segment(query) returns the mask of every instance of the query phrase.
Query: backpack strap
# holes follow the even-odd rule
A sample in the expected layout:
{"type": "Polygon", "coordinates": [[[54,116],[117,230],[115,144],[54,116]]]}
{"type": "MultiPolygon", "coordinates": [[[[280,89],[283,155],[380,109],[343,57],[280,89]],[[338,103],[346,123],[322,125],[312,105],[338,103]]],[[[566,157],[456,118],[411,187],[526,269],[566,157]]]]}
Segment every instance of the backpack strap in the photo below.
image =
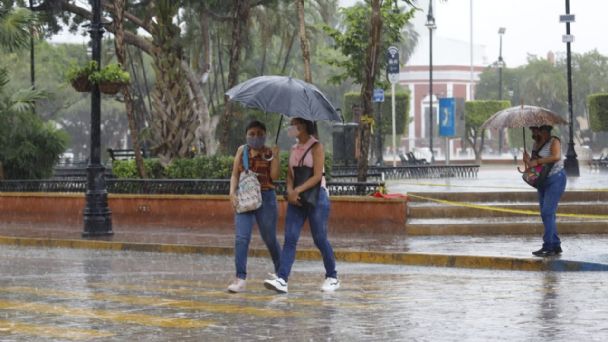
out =
{"type": "Polygon", "coordinates": [[[298,164],[298,166],[303,166],[303,163],[305,158],[308,153],[317,143],[318,142],[314,142],[305,152],[302,157],[298,164]]]}
{"type": "Polygon", "coordinates": [[[242,157],[243,161],[243,166],[246,171],[249,171],[249,152],[248,145],[246,144],[244,145],[243,146],[243,153],[242,157]]]}

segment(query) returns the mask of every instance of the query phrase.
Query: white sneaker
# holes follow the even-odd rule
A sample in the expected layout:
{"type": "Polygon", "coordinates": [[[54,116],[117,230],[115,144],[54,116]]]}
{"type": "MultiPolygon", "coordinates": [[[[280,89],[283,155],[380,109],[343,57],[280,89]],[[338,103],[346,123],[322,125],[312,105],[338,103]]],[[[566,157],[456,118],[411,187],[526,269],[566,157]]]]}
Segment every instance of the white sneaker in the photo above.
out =
{"type": "Polygon", "coordinates": [[[264,285],[267,289],[274,290],[280,293],[287,293],[288,291],[288,285],[286,281],[285,281],[281,278],[277,278],[275,279],[269,279],[265,280],[264,285]]]}
{"type": "Polygon", "coordinates": [[[270,279],[271,280],[278,279],[278,276],[274,273],[268,273],[268,275],[270,279]]]}
{"type": "Polygon", "coordinates": [[[228,286],[227,290],[232,293],[238,293],[244,291],[246,287],[246,280],[238,278],[237,278],[228,286]]]}
{"type": "Polygon", "coordinates": [[[340,282],[338,279],[329,277],[330,278],[326,278],[322,285],[321,290],[327,292],[332,292],[340,288],[340,282]]]}

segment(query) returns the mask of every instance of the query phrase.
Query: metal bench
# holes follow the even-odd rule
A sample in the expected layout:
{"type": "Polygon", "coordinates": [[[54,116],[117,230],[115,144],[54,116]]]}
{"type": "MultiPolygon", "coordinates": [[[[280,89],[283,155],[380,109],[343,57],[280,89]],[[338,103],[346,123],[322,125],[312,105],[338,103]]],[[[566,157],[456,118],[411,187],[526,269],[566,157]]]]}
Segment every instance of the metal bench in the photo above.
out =
{"type": "MultiPolygon", "coordinates": [[[[116,149],[108,148],[107,150],[112,161],[119,160],[128,160],[133,159],[135,158],[135,154],[133,149],[116,149]]],[[[141,149],[142,156],[145,158],[149,157],[149,152],[145,149],[141,149]]]]}

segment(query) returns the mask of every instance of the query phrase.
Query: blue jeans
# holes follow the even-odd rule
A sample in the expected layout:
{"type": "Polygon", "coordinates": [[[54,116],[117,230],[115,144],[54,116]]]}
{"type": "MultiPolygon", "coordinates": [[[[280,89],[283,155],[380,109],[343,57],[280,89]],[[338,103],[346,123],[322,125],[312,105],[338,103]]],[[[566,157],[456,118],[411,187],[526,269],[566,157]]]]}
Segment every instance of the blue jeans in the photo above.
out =
{"type": "Polygon", "coordinates": [[[308,219],[314,243],[322,254],[324,266],[326,271],[325,277],[337,278],[334,252],[327,238],[328,221],[330,209],[330,201],[326,190],[321,188],[319,192],[319,197],[315,207],[302,207],[289,204],[287,208],[285,230],[285,240],[281,257],[281,261],[277,276],[287,281],[293,264],[295,260],[296,248],[301,231],[306,219],[308,219]]]}
{"type": "Polygon", "coordinates": [[[251,238],[254,221],[257,222],[260,234],[270,253],[276,273],[278,271],[281,249],[276,237],[276,228],[278,212],[275,190],[262,191],[262,206],[256,210],[243,213],[237,213],[235,217],[236,234],[235,239],[235,255],[236,277],[242,279],[246,279],[246,272],[248,249],[251,238]]]}
{"type": "Polygon", "coordinates": [[[538,190],[538,196],[542,221],[544,225],[543,245],[542,249],[551,250],[561,247],[561,242],[558,236],[556,221],[556,213],[559,201],[565,190],[567,179],[564,169],[547,178],[545,182],[538,190]]]}

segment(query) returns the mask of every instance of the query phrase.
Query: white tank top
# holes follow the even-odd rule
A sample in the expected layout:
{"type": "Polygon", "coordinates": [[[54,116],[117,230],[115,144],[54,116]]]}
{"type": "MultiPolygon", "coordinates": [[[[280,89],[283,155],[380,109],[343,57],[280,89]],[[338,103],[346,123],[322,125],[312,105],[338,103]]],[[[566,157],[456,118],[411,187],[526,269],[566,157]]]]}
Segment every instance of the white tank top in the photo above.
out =
{"type": "MultiPolygon", "coordinates": [[[[551,146],[556,138],[555,137],[551,137],[550,139],[538,152],[539,157],[542,158],[547,157],[551,155],[551,146]]],[[[563,158],[560,158],[560,160],[554,163],[554,164],[548,175],[548,176],[552,176],[560,171],[564,168],[564,163],[563,158]]]]}

